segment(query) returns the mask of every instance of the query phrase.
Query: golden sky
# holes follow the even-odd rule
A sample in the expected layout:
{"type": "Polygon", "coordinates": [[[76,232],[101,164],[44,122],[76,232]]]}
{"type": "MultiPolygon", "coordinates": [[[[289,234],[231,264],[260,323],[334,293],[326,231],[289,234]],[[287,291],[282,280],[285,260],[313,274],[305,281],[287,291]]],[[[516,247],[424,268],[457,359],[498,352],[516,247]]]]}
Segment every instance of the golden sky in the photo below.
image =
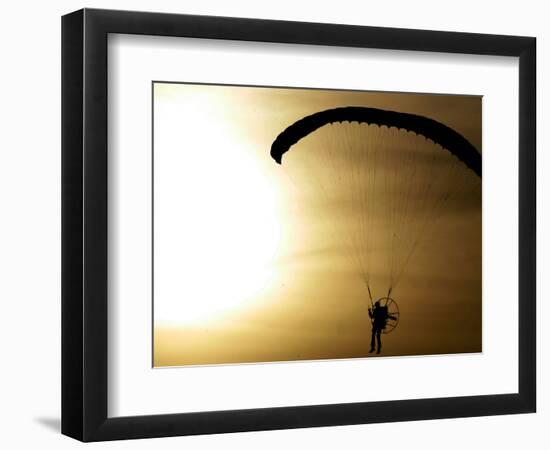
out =
{"type": "Polygon", "coordinates": [[[369,357],[371,326],[367,311],[370,301],[364,278],[368,278],[374,298],[385,296],[390,285],[401,314],[397,329],[383,337],[383,356],[481,352],[481,180],[447,152],[412,134],[356,125],[324,127],[296,144],[277,165],[268,152],[279,132],[302,117],[326,109],[345,106],[364,106],[424,115],[441,122],[462,134],[481,152],[481,97],[462,96],[154,83],[154,244],[154,366],[169,366],[369,357]],[[162,200],[169,196],[177,198],[177,202],[162,200]]]}

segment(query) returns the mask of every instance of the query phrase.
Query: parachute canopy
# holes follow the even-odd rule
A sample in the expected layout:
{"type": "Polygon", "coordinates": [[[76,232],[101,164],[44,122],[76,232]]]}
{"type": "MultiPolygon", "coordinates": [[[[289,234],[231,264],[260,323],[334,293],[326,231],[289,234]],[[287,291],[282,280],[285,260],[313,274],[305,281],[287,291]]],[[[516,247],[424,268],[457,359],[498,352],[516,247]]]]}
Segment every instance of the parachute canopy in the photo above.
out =
{"type": "Polygon", "coordinates": [[[480,177],[482,173],[481,156],[472,144],[461,135],[452,129],[441,123],[429,118],[417,115],[366,107],[349,106],[321,111],[305,117],[292,124],[279,135],[273,143],[271,149],[271,155],[275,161],[281,164],[283,155],[295,144],[301,139],[325,125],[334,123],[351,122],[363,123],[396,128],[411,131],[441,145],[461,160],[480,177]]]}

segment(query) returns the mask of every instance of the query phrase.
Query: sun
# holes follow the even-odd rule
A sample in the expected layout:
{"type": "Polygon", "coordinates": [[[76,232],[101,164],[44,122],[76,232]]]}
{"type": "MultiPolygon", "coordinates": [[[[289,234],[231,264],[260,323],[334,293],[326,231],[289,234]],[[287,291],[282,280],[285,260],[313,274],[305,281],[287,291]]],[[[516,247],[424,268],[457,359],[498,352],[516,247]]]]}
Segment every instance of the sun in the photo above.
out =
{"type": "Polygon", "coordinates": [[[211,117],[220,114],[210,102],[163,95],[155,104],[154,177],[154,309],[155,323],[176,324],[201,324],[242,307],[247,303],[262,301],[261,291],[267,288],[276,275],[273,264],[281,236],[277,192],[258,163],[259,153],[229,128],[221,126],[212,129],[209,124],[218,122],[211,117]]]}

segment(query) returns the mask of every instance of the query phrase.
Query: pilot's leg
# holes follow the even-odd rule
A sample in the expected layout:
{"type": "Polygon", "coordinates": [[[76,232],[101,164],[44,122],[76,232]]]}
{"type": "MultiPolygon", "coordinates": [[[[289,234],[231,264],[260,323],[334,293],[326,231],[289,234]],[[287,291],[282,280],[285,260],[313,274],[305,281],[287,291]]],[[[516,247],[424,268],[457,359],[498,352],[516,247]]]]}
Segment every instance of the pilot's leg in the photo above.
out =
{"type": "Polygon", "coordinates": [[[376,329],[373,325],[371,335],[371,347],[369,353],[370,353],[374,352],[375,348],[375,339],[376,329]]]}
{"type": "Polygon", "coordinates": [[[378,355],[381,351],[381,329],[378,329],[376,334],[378,347],[377,349],[377,353],[378,355]]]}

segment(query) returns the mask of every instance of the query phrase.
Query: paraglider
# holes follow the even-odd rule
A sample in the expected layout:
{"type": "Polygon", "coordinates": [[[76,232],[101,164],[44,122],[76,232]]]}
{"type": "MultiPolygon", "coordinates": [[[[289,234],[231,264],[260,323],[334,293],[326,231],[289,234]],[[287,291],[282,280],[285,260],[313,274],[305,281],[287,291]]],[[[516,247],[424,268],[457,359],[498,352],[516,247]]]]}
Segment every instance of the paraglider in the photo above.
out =
{"type": "Polygon", "coordinates": [[[369,353],[375,352],[375,342],[377,345],[377,354],[381,353],[381,334],[391,332],[397,325],[399,318],[399,310],[390,312],[389,306],[392,305],[394,309],[398,308],[396,302],[389,298],[384,298],[376,301],[373,308],[368,308],[369,316],[372,322],[371,345],[369,353]],[[393,326],[388,329],[388,324],[393,322],[393,326]]]}
{"type": "Polygon", "coordinates": [[[481,156],[477,149],[462,135],[442,123],[424,116],[361,106],[347,106],[317,112],[302,118],[289,126],[277,136],[271,147],[271,157],[287,171],[306,189],[315,187],[331,204],[336,205],[341,217],[346,217],[333,231],[365,285],[370,303],[368,310],[372,325],[371,353],[377,340],[379,354],[381,346],[380,335],[390,333],[396,328],[400,318],[399,306],[392,296],[422,239],[444,211],[451,195],[453,186],[470,185],[479,186],[482,174],[481,156]]]}

